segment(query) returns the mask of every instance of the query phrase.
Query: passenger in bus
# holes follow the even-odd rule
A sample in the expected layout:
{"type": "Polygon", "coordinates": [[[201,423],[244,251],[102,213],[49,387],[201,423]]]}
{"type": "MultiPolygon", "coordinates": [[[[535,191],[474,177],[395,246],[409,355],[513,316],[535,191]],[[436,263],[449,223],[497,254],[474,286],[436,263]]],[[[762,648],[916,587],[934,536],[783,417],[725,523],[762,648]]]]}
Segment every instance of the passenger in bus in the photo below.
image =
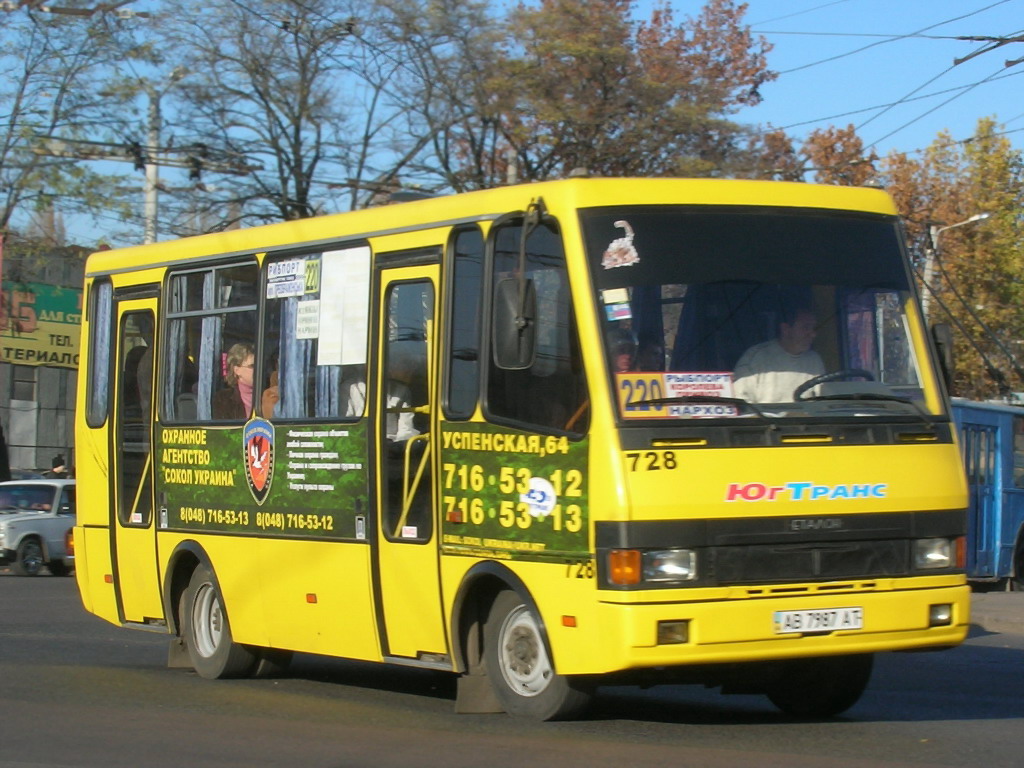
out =
{"type": "Polygon", "coordinates": [[[270,373],[268,379],[268,386],[263,392],[261,398],[261,413],[263,417],[269,419],[273,417],[275,405],[280,401],[279,379],[278,366],[278,356],[276,352],[269,358],[269,363],[270,373]]]}
{"type": "MultiPolygon", "coordinates": [[[[414,414],[411,410],[411,396],[409,388],[404,383],[391,379],[388,386],[387,403],[387,413],[385,422],[385,436],[388,442],[393,443],[403,442],[421,433],[413,424],[414,414]]],[[[351,383],[348,389],[348,400],[345,416],[352,417],[362,415],[364,411],[366,386],[364,377],[351,383]]]]}
{"type": "Polygon", "coordinates": [[[637,352],[637,345],[636,340],[632,332],[624,328],[618,328],[608,333],[608,346],[613,372],[618,373],[625,373],[633,370],[637,352]]]}
{"type": "Polygon", "coordinates": [[[228,351],[225,363],[225,380],[228,386],[214,394],[212,402],[213,418],[220,420],[246,420],[252,411],[254,366],[255,353],[253,346],[247,343],[236,343],[228,351]]]}
{"type": "Polygon", "coordinates": [[[656,340],[640,341],[632,370],[644,372],[659,372],[666,370],[666,359],[664,346],[656,340]]]}
{"type": "Polygon", "coordinates": [[[733,389],[736,396],[751,402],[766,403],[793,402],[795,389],[812,378],[826,372],[821,356],[811,348],[816,335],[816,321],[814,311],[805,305],[783,309],[776,338],[753,346],[745,351],[735,366],[733,389]]]}

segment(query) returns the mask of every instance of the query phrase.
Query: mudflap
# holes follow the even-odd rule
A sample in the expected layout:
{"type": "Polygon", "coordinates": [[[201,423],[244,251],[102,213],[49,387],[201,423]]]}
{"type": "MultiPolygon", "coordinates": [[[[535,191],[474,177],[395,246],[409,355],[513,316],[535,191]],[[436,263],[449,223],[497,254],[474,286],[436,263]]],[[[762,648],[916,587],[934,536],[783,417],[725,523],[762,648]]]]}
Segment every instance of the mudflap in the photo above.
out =
{"type": "Polygon", "coordinates": [[[495,695],[488,676],[482,673],[464,674],[457,679],[457,690],[455,708],[456,714],[491,714],[505,712],[495,695]]]}

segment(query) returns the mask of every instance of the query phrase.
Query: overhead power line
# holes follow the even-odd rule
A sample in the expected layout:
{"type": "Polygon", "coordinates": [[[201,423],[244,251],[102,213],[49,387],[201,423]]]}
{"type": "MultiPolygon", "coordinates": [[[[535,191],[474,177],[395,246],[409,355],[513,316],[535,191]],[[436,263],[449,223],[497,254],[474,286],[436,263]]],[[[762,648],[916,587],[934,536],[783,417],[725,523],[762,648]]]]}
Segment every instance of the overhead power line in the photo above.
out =
{"type": "Polygon", "coordinates": [[[255,171],[263,170],[262,166],[247,164],[243,158],[226,151],[213,149],[200,143],[175,147],[159,147],[154,150],[138,142],[128,142],[122,145],[49,136],[36,136],[37,144],[31,149],[36,154],[54,157],[131,162],[139,169],[148,164],[189,169],[194,174],[197,169],[235,175],[246,175],[255,171]]]}
{"type": "Polygon", "coordinates": [[[997,6],[1011,1],[1009,0],[998,0],[996,2],[966,14],[933,24],[906,34],[895,36],[885,40],[880,40],[850,51],[796,67],[781,72],[778,74],[787,74],[843,58],[889,42],[893,42],[915,36],[932,29],[976,15],[997,6]]]}
{"type": "Polygon", "coordinates": [[[1004,39],[1000,36],[984,35],[935,35],[882,33],[831,32],[821,31],[794,31],[772,30],[757,30],[759,34],[768,35],[811,36],[883,38],[903,39],[949,40],[971,42],[994,42],[1004,39]]]}
{"type": "Polygon", "coordinates": [[[808,13],[827,7],[840,4],[849,0],[831,0],[831,2],[827,2],[814,7],[765,20],[760,22],[756,22],[751,26],[756,26],[760,24],[770,23],[790,18],[808,13]]]}
{"type": "Polygon", "coordinates": [[[890,131],[883,136],[873,142],[868,146],[875,146],[930,114],[934,112],[978,86],[990,81],[1002,70],[998,70],[986,78],[973,84],[969,87],[955,94],[942,102],[896,128],[890,131]]]}
{"type": "Polygon", "coordinates": [[[1024,71],[1017,71],[997,77],[992,77],[973,83],[954,87],[911,97],[903,97],[898,101],[861,108],[831,115],[797,122],[769,130],[759,132],[763,134],[772,132],[776,130],[787,130],[795,128],[852,116],[880,109],[884,109],[972,88],[977,84],[992,82],[1015,76],[1024,75],[1024,71]]]}

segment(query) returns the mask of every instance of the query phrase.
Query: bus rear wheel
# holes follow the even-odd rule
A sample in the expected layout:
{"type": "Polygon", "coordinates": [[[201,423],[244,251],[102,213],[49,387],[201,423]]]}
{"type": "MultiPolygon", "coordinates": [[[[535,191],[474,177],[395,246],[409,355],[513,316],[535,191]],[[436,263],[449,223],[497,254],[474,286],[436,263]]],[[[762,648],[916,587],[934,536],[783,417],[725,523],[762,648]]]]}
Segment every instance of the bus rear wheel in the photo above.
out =
{"type": "Polygon", "coordinates": [[[1024,536],[1023,534],[1015,549],[1013,565],[1013,575],[1010,577],[1008,585],[1011,591],[1024,591],[1024,536]]]}
{"type": "Polygon", "coordinates": [[[542,630],[533,612],[515,592],[505,591],[498,595],[491,607],[484,631],[484,654],[487,673],[499,702],[508,714],[540,720],[570,719],[582,715],[592,699],[591,687],[583,680],[556,674],[549,658],[542,630]]]}
{"type": "Polygon", "coordinates": [[[795,660],[783,664],[780,676],[767,690],[767,696],[780,710],[795,717],[811,719],[826,718],[840,714],[855,704],[863,693],[870,679],[874,657],[870,654],[815,658],[795,660]]]}
{"type": "Polygon", "coordinates": [[[248,676],[256,666],[259,658],[249,648],[233,641],[228,620],[218,588],[209,567],[201,565],[195,569],[181,600],[182,635],[192,666],[200,676],[209,679],[231,678],[248,676]]]}

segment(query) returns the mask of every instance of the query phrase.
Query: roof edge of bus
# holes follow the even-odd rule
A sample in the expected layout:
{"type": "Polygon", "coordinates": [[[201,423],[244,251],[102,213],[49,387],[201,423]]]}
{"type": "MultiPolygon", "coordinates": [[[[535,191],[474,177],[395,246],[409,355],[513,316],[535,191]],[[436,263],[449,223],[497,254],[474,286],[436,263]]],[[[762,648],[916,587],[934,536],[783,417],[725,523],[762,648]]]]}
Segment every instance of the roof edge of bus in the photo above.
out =
{"type": "Polygon", "coordinates": [[[88,277],[120,270],[130,263],[141,267],[160,249],[162,262],[179,258],[253,253],[328,240],[363,239],[403,230],[395,224],[394,208],[399,207],[408,215],[408,229],[438,228],[476,221],[492,220],[504,214],[525,209],[532,198],[563,192],[575,207],[599,207],[627,200],[631,204],[665,204],[736,205],[818,208],[896,215],[895,205],[887,193],[878,187],[855,187],[787,181],[663,177],[580,177],[525,183],[426,198],[287,221],[99,251],[90,254],[85,271],[88,277]],[[329,229],[331,224],[342,219],[347,223],[342,231],[329,229]],[[262,236],[258,243],[252,236],[257,230],[262,236]]]}

